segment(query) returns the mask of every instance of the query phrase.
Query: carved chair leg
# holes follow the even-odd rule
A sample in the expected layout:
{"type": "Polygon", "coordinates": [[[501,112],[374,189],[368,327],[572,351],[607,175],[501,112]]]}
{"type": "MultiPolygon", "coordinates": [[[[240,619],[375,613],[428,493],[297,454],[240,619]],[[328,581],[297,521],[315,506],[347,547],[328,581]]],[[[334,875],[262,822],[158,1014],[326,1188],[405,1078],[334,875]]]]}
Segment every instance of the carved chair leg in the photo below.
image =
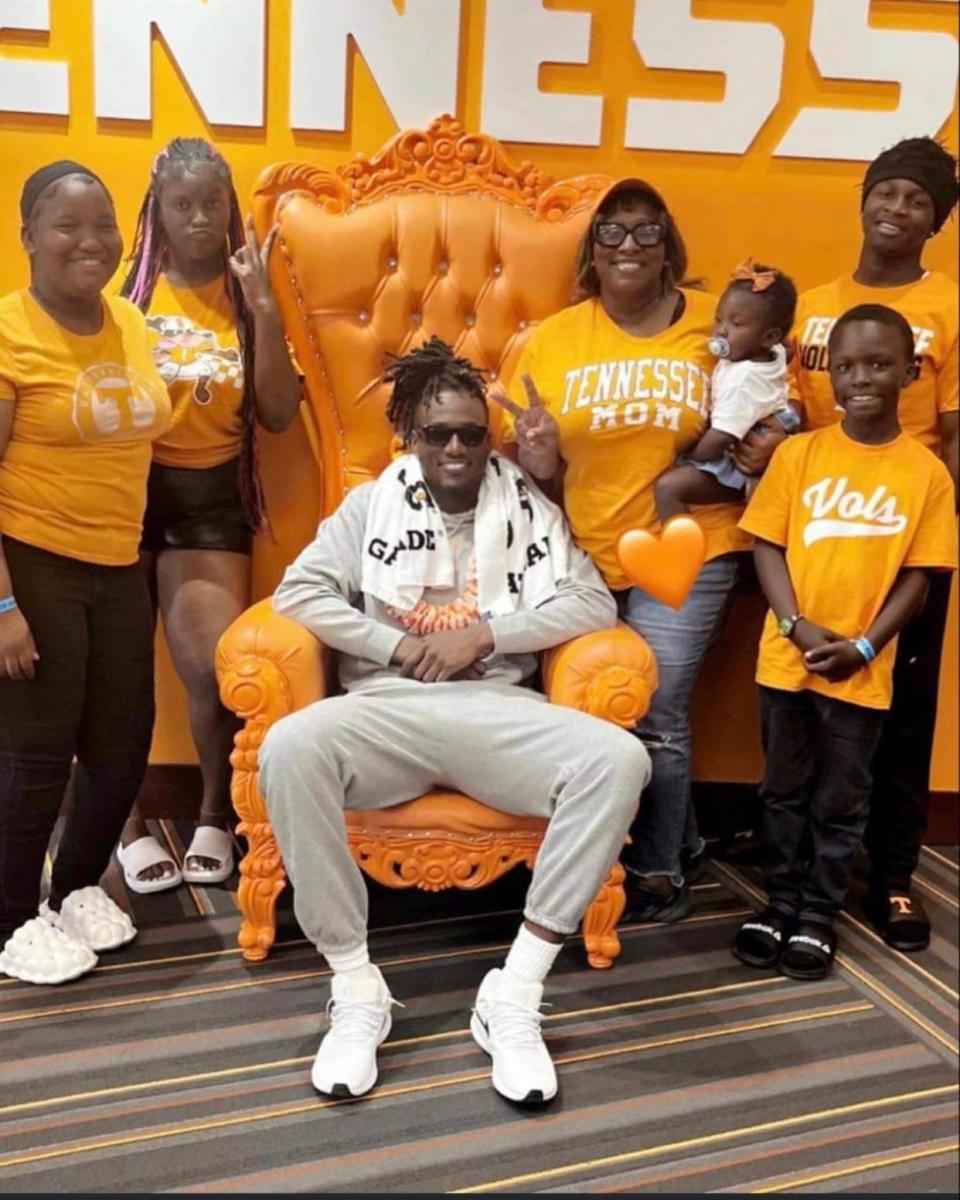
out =
{"type": "Polygon", "coordinates": [[[625,873],[618,861],[613,866],[594,900],[584,914],[582,929],[589,965],[596,969],[609,969],[621,952],[621,945],[616,929],[626,904],[626,896],[623,884],[625,873]]]}
{"type": "Polygon", "coordinates": [[[238,825],[237,831],[246,839],[249,848],[239,867],[241,877],[238,890],[238,903],[243,919],[238,939],[245,960],[253,962],[264,961],[276,937],[276,902],[287,881],[270,822],[243,822],[238,825]]]}

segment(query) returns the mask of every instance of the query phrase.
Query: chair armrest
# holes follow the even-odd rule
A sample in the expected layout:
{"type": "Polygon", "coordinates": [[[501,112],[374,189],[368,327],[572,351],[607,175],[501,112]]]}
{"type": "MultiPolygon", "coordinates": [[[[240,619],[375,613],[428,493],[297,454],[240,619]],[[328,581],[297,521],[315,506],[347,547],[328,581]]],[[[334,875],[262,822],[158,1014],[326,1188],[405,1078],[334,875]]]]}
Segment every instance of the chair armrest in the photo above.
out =
{"type": "Polygon", "coordinates": [[[220,638],[216,653],[216,669],[222,701],[227,708],[249,722],[261,718],[266,728],[283,716],[326,696],[330,654],[318,639],[301,625],[275,612],[269,597],[254,605],[237,618],[220,638]]]}
{"type": "Polygon", "coordinates": [[[645,715],[658,682],[656,658],[645,640],[621,621],[616,628],[599,631],[576,638],[546,652],[542,658],[545,691],[550,701],[579,709],[625,728],[633,728],[645,715]]]}

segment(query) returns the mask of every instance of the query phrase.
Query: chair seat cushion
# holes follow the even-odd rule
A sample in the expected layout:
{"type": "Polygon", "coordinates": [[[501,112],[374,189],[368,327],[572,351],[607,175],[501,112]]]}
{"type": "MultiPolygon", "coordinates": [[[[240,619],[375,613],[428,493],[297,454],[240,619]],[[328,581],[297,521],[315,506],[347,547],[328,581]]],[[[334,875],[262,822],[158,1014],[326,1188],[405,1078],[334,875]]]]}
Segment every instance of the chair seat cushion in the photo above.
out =
{"type": "Polygon", "coordinates": [[[460,793],[447,791],[435,791],[407,802],[386,808],[373,810],[350,810],[345,813],[346,828],[351,831],[384,832],[388,830],[419,830],[423,832],[478,835],[494,832],[518,832],[543,833],[547,826],[546,818],[515,815],[494,809],[460,793]]]}

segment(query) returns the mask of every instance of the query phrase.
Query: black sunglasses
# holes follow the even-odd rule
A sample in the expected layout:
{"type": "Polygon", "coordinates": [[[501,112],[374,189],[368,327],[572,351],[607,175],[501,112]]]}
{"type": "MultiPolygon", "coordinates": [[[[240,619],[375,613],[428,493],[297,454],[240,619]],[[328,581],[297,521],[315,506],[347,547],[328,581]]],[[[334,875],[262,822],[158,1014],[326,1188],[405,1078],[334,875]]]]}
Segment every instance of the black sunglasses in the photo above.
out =
{"type": "Polygon", "coordinates": [[[428,445],[435,447],[444,447],[456,436],[463,446],[469,448],[475,448],[480,446],[488,435],[489,430],[486,425],[468,424],[461,426],[450,426],[443,424],[430,424],[425,426],[418,426],[418,431],[422,434],[428,445]]]}
{"type": "Polygon", "coordinates": [[[630,228],[619,222],[607,221],[597,221],[593,227],[593,237],[597,243],[607,248],[618,248],[630,233],[635,244],[639,246],[650,247],[658,245],[665,240],[667,231],[662,223],[639,222],[630,228]]]}

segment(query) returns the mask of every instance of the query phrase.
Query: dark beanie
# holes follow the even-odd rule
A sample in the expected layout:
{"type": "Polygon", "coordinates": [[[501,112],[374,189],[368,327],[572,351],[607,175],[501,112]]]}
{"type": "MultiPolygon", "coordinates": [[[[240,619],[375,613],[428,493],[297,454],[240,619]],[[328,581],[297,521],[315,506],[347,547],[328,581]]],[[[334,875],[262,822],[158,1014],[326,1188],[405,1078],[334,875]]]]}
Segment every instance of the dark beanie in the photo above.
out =
{"type": "Polygon", "coordinates": [[[923,189],[931,198],[934,209],[934,233],[939,230],[958,201],[957,160],[942,146],[931,137],[915,137],[902,140],[879,155],[869,166],[863,180],[861,195],[861,210],[870,190],[881,181],[896,178],[909,179],[923,189]]]}
{"type": "Polygon", "coordinates": [[[59,160],[40,168],[30,175],[23,186],[20,199],[20,208],[21,220],[25,223],[29,217],[41,193],[52,184],[69,175],[80,175],[88,177],[100,184],[109,195],[109,191],[97,174],[82,164],[69,160],[59,160]]]}

